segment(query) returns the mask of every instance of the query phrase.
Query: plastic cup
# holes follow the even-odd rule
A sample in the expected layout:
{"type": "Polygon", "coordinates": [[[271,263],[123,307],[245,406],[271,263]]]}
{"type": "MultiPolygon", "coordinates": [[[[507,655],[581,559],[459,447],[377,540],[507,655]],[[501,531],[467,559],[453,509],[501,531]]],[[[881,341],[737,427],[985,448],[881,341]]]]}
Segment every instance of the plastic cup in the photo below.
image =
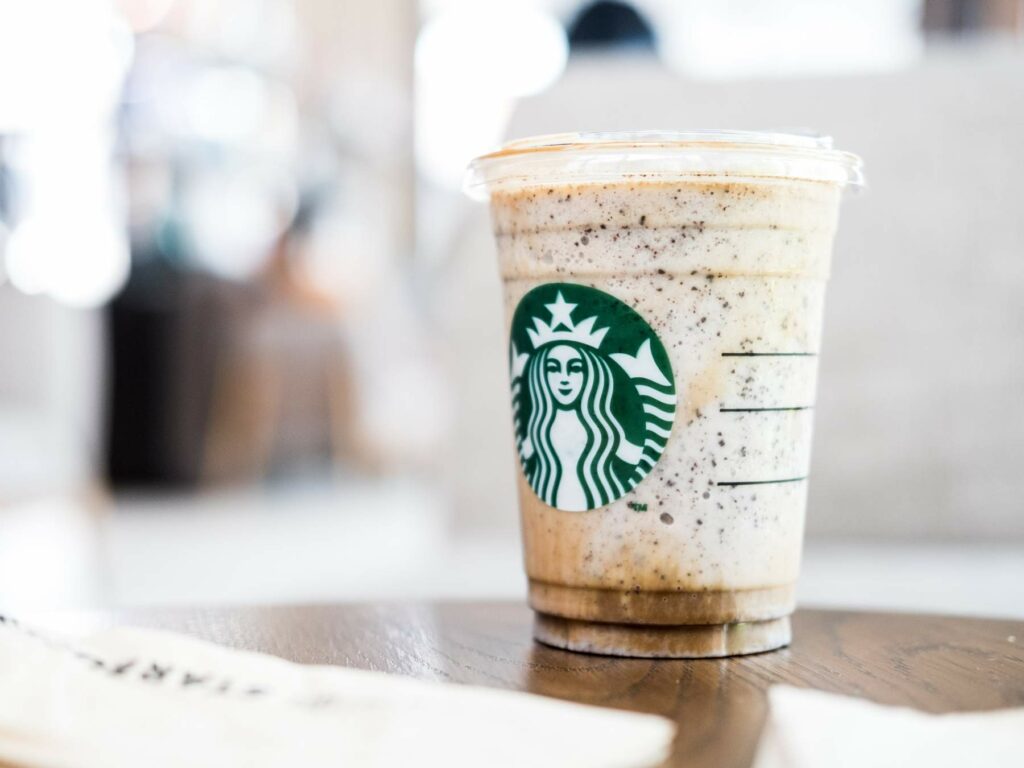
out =
{"type": "Polygon", "coordinates": [[[830,140],[791,135],[736,132],[642,133],[550,135],[514,142],[473,162],[466,184],[471,195],[489,199],[506,305],[512,411],[525,561],[537,640],[564,649],[624,656],[709,657],[760,652],[788,645],[803,535],[823,304],[842,189],[862,184],[860,159],[832,149],[830,140]]]}

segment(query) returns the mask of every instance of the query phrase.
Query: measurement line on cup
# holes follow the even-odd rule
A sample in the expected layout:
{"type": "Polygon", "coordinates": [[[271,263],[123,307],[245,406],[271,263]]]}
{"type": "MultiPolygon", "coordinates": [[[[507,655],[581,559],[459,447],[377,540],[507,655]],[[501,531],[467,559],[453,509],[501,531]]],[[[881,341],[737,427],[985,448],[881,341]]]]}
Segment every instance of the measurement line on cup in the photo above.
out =
{"type": "Polygon", "coordinates": [[[817,352],[725,352],[721,353],[721,357],[817,357],[817,352]]]}
{"type": "Polygon", "coordinates": [[[814,409],[813,405],[807,406],[768,407],[733,408],[731,407],[722,407],[718,410],[722,413],[743,413],[801,411],[814,409]]]}
{"type": "Polygon", "coordinates": [[[775,484],[782,484],[800,482],[807,480],[809,476],[802,476],[800,477],[779,479],[765,480],[741,481],[720,481],[715,484],[721,487],[730,487],[775,484]]]}

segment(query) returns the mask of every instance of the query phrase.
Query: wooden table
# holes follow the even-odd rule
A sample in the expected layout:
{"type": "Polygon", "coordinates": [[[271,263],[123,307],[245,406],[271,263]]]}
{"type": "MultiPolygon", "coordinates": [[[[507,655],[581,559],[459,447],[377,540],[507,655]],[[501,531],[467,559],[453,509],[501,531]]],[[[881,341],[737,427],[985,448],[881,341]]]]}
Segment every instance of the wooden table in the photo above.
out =
{"type": "Polygon", "coordinates": [[[857,695],[888,704],[907,705],[933,712],[1024,706],[1024,621],[995,620],[817,610],[799,610],[794,619],[794,642],[789,649],[744,658],[690,661],[655,661],[589,656],[552,649],[531,641],[531,614],[524,605],[504,603],[367,605],[130,612],[104,618],[102,623],[125,623],[176,630],[238,648],[263,651],[303,663],[336,664],[416,677],[521,690],[596,705],[662,714],[680,723],[671,766],[749,767],[766,713],[765,688],[777,682],[857,695]]]}

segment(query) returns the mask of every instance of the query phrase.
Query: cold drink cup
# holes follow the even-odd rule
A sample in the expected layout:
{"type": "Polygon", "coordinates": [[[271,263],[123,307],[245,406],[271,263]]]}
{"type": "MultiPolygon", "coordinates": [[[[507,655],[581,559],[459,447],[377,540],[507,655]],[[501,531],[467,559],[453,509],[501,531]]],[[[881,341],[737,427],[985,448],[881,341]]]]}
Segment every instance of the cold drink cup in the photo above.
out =
{"type": "Polygon", "coordinates": [[[473,162],[467,184],[471,193],[489,198],[506,306],[511,401],[529,600],[536,613],[535,638],[570,650],[626,656],[711,657],[764,651],[787,645],[801,554],[824,296],[842,189],[861,182],[859,158],[832,149],[829,140],[788,135],[727,132],[558,135],[518,141],[473,162]]]}

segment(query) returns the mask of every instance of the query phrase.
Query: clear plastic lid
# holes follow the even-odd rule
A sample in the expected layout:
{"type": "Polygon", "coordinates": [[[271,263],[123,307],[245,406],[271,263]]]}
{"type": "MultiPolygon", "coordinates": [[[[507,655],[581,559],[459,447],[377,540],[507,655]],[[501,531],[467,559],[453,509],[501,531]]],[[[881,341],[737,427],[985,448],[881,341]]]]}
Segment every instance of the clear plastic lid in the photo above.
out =
{"type": "Polygon", "coordinates": [[[560,184],[600,183],[617,180],[670,181],[721,176],[732,180],[791,179],[834,183],[843,187],[863,187],[862,161],[858,156],[833,149],[832,138],[805,134],[716,130],[682,131],[594,132],[554,134],[510,141],[496,151],[474,159],[469,167],[465,183],[466,192],[476,199],[486,199],[491,191],[560,184]]]}

